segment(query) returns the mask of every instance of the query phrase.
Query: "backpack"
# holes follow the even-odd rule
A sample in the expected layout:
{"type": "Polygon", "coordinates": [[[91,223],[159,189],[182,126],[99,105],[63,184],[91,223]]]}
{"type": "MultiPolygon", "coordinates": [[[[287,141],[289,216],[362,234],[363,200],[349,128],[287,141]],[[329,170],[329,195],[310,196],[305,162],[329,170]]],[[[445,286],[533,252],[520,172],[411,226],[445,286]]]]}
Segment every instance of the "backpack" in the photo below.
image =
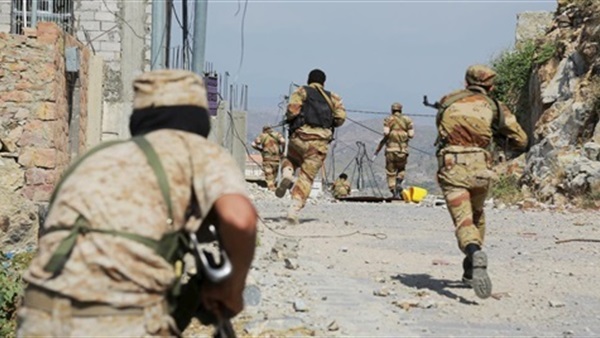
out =
{"type": "Polygon", "coordinates": [[[331,93],[320,88],[314,88],[310,86],[304,86],[307,96],[303,103],[300,115],[295,118],[290,125],[290,133],[291,133],[305,124],[313,127],[317,127],[327,129],[333,129],[333,123],[334,119],[333,114],[334,109],[331,99],[331,93]]]}

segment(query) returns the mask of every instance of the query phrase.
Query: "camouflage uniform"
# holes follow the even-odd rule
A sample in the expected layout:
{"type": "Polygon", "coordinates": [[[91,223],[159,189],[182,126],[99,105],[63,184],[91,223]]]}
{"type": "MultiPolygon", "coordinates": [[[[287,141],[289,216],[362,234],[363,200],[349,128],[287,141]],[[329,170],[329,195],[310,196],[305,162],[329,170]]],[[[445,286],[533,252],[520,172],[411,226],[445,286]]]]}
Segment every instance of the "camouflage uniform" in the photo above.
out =
{"type": "MultiPolygon", "coordinates": [[[[295,182],[291,191],[292,203],[288,213],[288,217],[292,222],[297,221],[297,213],[303,208],[310,193],[313,182],[324,162],[328,151],[328,147],[333,135],[332,130],[323,128],[309,126],[305,124],[299,128],[290,136],[287,156],[282,163],[282,175],[284,179],[293,180],[293,175],[296,169],[300,168],[300,172],[295,182]]],[[[307,97],[306,91],[304,87],[299,87],[290,97],[286,116],[288,121],[292,120],[301,113],[302,106],[307,97]]],[[[346,112],[341,97],[334,93],[331,93],[331,100],[333,104],[334,127],[339,127],[344,123],[346,116],[346,112]]],[[[310,83],[310,87],[323,89],[322,85],[318,83],[310,83]]]]}
{"type": "MultiPolygon", "coordinates": [[[[120,143],[100,150],[84,160],[60,186],[43,227],[45,234],[40,238],[38,253],[23,277],[29,284],[25,294],[24,306],[20,308],[18,336],[168,336],[177,332],[166,306],[165,295],[176,278],[174,267],[148,246],[127,238],[99,232],[73,232],[76,242],[68,259],[57,275],[44,269],[62,241],[69,236],[76,221],[82,217],[87,221],[89,228],[121,231],[157,240],[167,233],[184,229],[188,232],[196,232],[217,199],[228,194],[246,195],[245,182],[234,160],[219,146],[196,134],[172,129],[161,129],[144,135],[158,155],[167,178],[172,206],[173,222],[168,222],[168,211],[155,174],[141,149],[132,141],[120,143]],[[189,216],[189,207],[198,211],[189,216]],[[52,231],[53,226],[66,229],[52,231]]],[[[202,81],[198,76],[197,81],[182,81],[186,89],[176,93],[171,98],[162,91],[162,100],[206,107],[206,95],[202,81]],[[191,92],[195,97],[185,97],[185,92],[191,92]]],[[[147,106],[141,96],[134,106],[147,106]]],[[[143,74],[141,81],[150,79],[143,74]]]]}
{"type": "Polygon", "coordinates": [[[332,192],[333,197],[337,199],[349,196],[351,191],[351,186],[349,182],[345,179],[339,178],[333,183],[332,190],[333,194],[332,192]]]}
{"type": "Polygon", "coordinates": [[[402,105],[395,102],[392,106],[392,115],[387,117],[383,122],[384,135],[386,138],[386,148],[385,152],[386,160],[386,171],[388,187],[392,194],[398,195],[400,186],[405,176],[405,168],[407,163],[408,153],[408,141],[414,137],[414,129],[412,120],[408,117],[402,114],[402,105]]]}
{"type": "MultiPolygon", "coordinates": [[[[527,143],[527,136],[518,123],[515,117],[503,103],[496,104],[488,95],[486,88],[492,86],[495,73],[485,66],[472,66],[467,70],[466,79],[468,85],[466,89],[451,93],[440,100],[441,107],[436,120],[439,136],[438,141],[438,153],[439,169],[437,178],[447,203],[449,211],[455,226],[459,248],[466,253],[466,248],[471,244],[481,247],[485,236],[484,202],[487,195],[492,175],[491,169],[492,159],[488,149],[495,134],[505,135],[515,148],[524,148],[527,143]]],[[[491,291],[491,283],[488,292],[483,292],[484,299],[491,291]]]]}
{"type": "Polygon", "coordinates": [[[264,128],[262,133],[252,142],[252,147],[260,151],[263,159],[262,164],[266,183],[269,190],[275,190],[276,184],[276,178],[279,168],[280,159],[282,154],[281,149],[285,144],[285,140],[282,134],[276,131],[274,131],[270,128],[264,128]]]}

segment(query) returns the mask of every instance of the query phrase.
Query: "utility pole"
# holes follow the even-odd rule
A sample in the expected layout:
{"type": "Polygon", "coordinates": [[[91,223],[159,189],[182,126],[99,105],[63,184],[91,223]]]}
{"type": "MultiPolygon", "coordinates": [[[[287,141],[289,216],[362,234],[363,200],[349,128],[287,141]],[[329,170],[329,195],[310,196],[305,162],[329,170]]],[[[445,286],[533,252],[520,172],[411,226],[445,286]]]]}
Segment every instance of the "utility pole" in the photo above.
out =
{"type": "Polygon", "coordinates": [[[193,41],[192,64],[192,70],[196,73],[202,75],[204,70],[205,56],[206,40],[207,20],[208,0],[195,0],[194,17],[193,41]]]}
{"type": "Polygon", "coordinates": [[[168,32],[166,28],[167,17],[166,16],[166,6],[167,2],[164,0],[152,0],[152,21],[151,44],[151,69],[161,69],[166,68],[165,45],[168,32]]]}

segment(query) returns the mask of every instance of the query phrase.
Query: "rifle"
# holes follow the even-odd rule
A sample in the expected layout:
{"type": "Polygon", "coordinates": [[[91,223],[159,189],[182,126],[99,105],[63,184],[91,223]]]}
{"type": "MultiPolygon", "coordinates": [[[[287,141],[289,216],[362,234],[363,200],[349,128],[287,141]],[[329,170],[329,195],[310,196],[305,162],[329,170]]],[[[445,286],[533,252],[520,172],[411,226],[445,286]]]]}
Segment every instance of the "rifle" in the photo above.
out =
{"type": "Polygon", "coordinates": [[[441,106],[439,102],[434,102],[433,104],[428,101],[428,99],[427,95],[424,95],[423,98],[423,104],[428,107],[434,108],[435,109],[439,109],[441,106]]]}
{"type": "MultiPolygon", "coordinates": [[[[194,316],[204,325],[211,324],[215,327],[214,338],[236,338],[236,334],[230,320],[225,317],[218,317],[214,314],[207,311],[203,308],[199,296],[202,282],[204,278],[213,283],[218,284],[229,278],[233,270],[232,266],[227,254],[219,244],[218,257],[218,261],[214,254],[205,249],[200,250],[198,238],[195,233],[190,234],[189,252],[193,255],[195,264],[197,268],[196,274],[191,276],[189,280],[185,285],[181,285],[181,292],[176,302],[177,306],[176,310],[173,315],[178,327],[182,330],[187,326],[194,316]]],[[[217,231],[215,225],[209,225],[208,230],[213,239],[220,243],[217,231]]]]}

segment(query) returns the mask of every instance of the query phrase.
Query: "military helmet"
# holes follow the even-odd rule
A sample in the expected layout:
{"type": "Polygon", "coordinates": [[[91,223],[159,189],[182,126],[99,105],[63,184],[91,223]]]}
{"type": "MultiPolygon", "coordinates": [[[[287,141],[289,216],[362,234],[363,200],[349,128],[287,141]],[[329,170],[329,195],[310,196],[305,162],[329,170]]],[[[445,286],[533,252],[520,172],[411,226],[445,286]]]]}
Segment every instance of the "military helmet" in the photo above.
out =
{"type": "Polygon", "coordinates": [[[269,125],[265,125],[267,126],[263,126],[263,132],[266,132],[271,130],[273,128],[269,125]]]}
{"type": "Polygon", "coordinates": [[[399,111],[401,112],[403,108],[402,104],[398,102],[396,102],[392,104],[391,107],[392,112],[399,111]]]}
{"type": "Polygon", "coordinates": [[[494,80],[497,74],[496,72],[489,67],[484,65],[471,65],[467,70],[465,76],[466,83],[470,85],[475,85],[489,87],[494,84],[494,80]]]}

